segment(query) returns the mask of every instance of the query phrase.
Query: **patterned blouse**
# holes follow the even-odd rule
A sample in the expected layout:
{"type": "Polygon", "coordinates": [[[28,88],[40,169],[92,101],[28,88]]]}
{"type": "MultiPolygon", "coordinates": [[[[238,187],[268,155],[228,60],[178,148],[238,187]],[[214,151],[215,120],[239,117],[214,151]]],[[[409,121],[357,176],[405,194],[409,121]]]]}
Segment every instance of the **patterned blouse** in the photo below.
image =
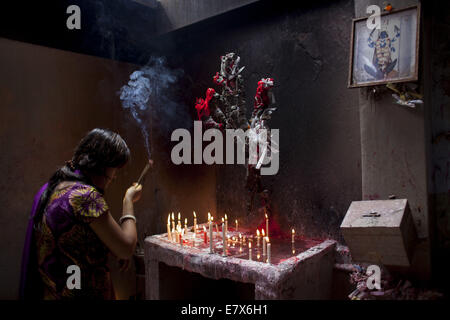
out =
{"type": "Polygon", "coordinates": [[[114,299],[111,279],[107,263],[109,250],[98,237],[88,224],[108,212],[109,209],[102,195],[95,187],[77,182],[69,184],[54,192],[50,197],[39,227],[36,231],[38,268],[44,287],[44,299],[114,299]],[[71,265],[77,265],[80,269],[81,288],[68,289],[67,284],[67,279],[75,273],[66,269],[71,265]]]}

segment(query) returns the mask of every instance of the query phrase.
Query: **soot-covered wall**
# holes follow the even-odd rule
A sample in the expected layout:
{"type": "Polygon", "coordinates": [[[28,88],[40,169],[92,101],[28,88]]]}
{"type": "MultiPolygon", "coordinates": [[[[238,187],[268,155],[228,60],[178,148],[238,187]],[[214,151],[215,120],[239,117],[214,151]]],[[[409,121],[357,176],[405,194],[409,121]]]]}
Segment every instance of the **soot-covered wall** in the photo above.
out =
{"type": "MultiPolygon", "coordinates": [[[[357,92],[347,89],[350,31],[354,10],[353,1],[321,1],[308,4],[303,3],[278,5],[262,1],[160,37],[154,42],[155,52],[166,54],[173,65],[185,69],[185,80],[182,88],[185,92],[185,102],[190,105],[193,118],[195,97],[204,97],[207,87],[215,87],[211,79],[220,67],[220,56],[229,52],[237,52],[241,58],[240,65],[246,67],[244,72],[247,107],[247,116],[251,114],[257,82],[263,77],[273,77],[276,85],[275,92],[278,108],[270,122],[270,127],[280,129],[280,167],[277,175],[263,177],[263,183],[272,190],[273,217],[286,232],[291,225],[306,236],[340,238],[339,226],[351,201],[361,199],[360,134],[357,92]]],[[[217,209],[219,217],[225,213],[232,217],[246,218],[245,166],[236,165],[217,165],[217,209]]],[[[250,214],[247,218],[254,223],[262,222],[263,215],[250,214]]]]}
{"type": "Polygon", "coordinates": [[[434,239],[432,250],[434,274],[435,281],[448,292],[450,287],[450,276],[448,272],[450,265],[450,151],[449,145],[450,141],[450,2],[427,2],[424,7],[426,22],[432,31],[427,30],[430,39],[431,53],[426,57],[430,59],[431,68],[430,91],[426,93],[431,97],[431,142],[432,168],[431,172],[432,194],[432,208],[435,221],[431,232],[434,239]]]}

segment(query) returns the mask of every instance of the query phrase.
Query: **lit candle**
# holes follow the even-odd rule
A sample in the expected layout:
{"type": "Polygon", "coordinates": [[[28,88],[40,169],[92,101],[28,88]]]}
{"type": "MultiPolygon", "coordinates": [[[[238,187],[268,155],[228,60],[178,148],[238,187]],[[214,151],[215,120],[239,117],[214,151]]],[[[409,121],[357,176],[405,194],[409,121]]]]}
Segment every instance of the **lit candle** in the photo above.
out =
{"type": "Polygon", "coordinates": [[[235,222],[236,226],[236,233],[238,230],[238,221],[236,218],[235,222]]]}
{"type": "Polygon", "coordinates": [[[266,236],[265,233],[264,229],[262,227],[261,231],[261,235],[263,239],[263,256],[267,255],[266,254],[266,244],[264,240],[266,236]]]}
{"type": "Polygon", "coordinates": [[[174,212],[173,213],[172,211],[172,228],[174,231],[175,227],[174,212]]]}
{"type": "Polygon", "coordinates": [[[226,233],[228,230],[228,223],[227,214],[225,214],[225,227],[226,233]]]}
{"type": "Polygon", "coordinates": [[[265,214],[266,224],[266,233],[268,237],[269,235],[269,219],[267,213],[265,214]]]}
{"type": "Polygon", "coordinates": [[[197,231],[197,220],[195,211],[193,212],[194,220],[194,238],[197,231]]]}
{"type": "Polygon", "coordinates": [[[213,236],[212,223],[212,216],[211,218],[210,213],[208,213],[209,218],[210,216],[209,223],[209,237],[210,249],[210,253],[213,253],[213,239],[212,234],[213,236]]]}
{"type": "Polygon", "coordinates": [[[243,241],[241,233],[239,233],[239,240],[240,246],[239,251],[242,252],[242,247],[243,241]]]}
{"type": "Polygon", "coordinates": [[[292,230],[292,237],[291,241],[292,245],[292,253],[294,256],[295,252],[295,231],[293,227],[292,230]]]}
{"type": "Polygon", "coordinates": [[[252,260],[252,246],[250,241],[248,242],[249,252],[249,260],[252,260]]]}
{"type": "Polygon", "coordinates": [[[183,239],[184,229],[181,229],[180,227],[180,236],[179,240],[180,246],[183,246],[183,239]]]}
{"type": "Polygon", "coordinates": [[[177,225],[180,226],[181,229],[181,220],[180,222],[181,218],[181,215],[179,211],[178,216],[178,220],[177,225]]]}
{"type": "Polygon", "coordinates": [[[257,232],[257,248],[261,247],[260,246],[260,233],[258,229],[257,228],[256,234],[257,232]]]}
{"type": "Polygon", "coordinates": [[[266,256],[266,238],[263,234],[263,257],[266,256]]]}
{"type": "Polygon", "coordinates": [[[167,224],[167,228],[168,240],[171,241],[172,241],[172,237],[170,229],[170,215],[169,213],[167,224]]]}
{"type": "Polygon", "coordinates": [[[222,217],[222,229],[223,245],[223,256],[224,256],[228,255],[226,254],[227,244],[226,231],[224,219],[222,217]]]}
{"type": "Polygon", "coordinates": [[[267,261],[270,265],[271,261],[271,244],[268,236],[267,239],[267,261]]]}
{"type": "Polygon", "coordinates": [[[225,235],[228,235],[227,221],[226,214],[225,217],[225,222],[222,217],[222,233],[224,228],[225,230],[225,235]],[[225,225],[225,229],[224,227],[225,225]]]}
{"type": "Polygon", "coordinates": [[[187,223],[187,218],[185,218],[185,228],[183,228],[187,231],[188,228],[187,223]]]}

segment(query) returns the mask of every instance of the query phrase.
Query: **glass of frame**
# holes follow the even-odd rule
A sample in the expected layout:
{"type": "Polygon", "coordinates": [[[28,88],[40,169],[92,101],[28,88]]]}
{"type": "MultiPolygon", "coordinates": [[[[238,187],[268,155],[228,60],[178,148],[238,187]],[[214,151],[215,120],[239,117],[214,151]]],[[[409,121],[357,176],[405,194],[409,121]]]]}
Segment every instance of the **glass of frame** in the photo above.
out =
{"type": "Polygon", "coordinates": [[[352,26],[349,72],[348,87],[352,88],[357,87],[370,86],[398,82],[418,81],[418,62],[420,25],[420,5],[415,6],[392,11],[389,13],[384,13],[380,15],[380,28],[369,29],[367,25],[367,17],[355,19],[353,19],[352,26]]]}

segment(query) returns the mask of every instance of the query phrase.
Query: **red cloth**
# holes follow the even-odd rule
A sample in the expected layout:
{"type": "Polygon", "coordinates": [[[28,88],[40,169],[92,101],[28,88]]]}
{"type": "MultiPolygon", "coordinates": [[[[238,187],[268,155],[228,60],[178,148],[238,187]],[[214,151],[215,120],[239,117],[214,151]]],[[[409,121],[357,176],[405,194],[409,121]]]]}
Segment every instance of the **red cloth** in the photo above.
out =
{"type": "Polygon", "coordinates": [[[216,91],[212,88],[208,88],[206,91],[206,99],[201,98],[197,98],[195,107],[197,111],[199,121],[200,119],[201,121],[203,117],[209,117],[210,115],[210,110],[209,103],[213,97],[216,91]]]}
{"type": "Polygon", "coordinates": [[[258,82],[258,86],[256,92],[254,105],[254,109],[258,109],[267,107],[270,103],[269,98],[267,92],[268,94],[269,89],[273,87],[273,78],[268,78],[264,79],[264,78],[258,82]]]}

